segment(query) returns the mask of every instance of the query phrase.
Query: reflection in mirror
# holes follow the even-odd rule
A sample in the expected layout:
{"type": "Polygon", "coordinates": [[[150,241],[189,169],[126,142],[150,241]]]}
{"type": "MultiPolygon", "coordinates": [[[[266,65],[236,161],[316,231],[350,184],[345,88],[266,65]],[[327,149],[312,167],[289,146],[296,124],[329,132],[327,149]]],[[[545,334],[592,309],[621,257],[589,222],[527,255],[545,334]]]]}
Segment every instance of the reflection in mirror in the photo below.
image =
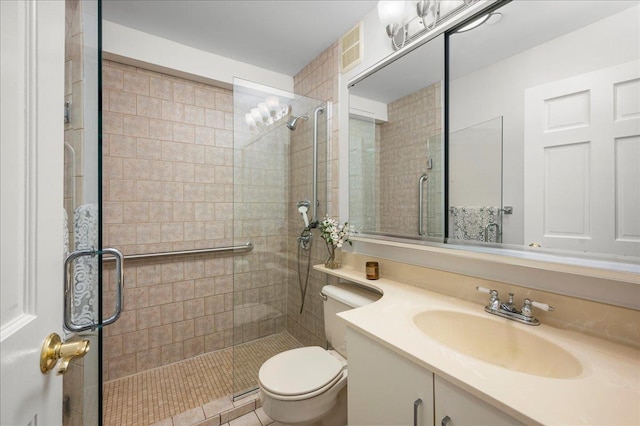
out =
{"type": "MultiPolygon", "coordinates": [[[[637,2],[599,1],[568,1],[558,2],[516,1],[499,8],[501,19],[491,19],[470,31],[450,34],[449,113],[450,166],[452,174],[449,184],[450,209],[449,223],[453,222],[456,209],[467,205],[494,207],[513,206],[513,215],[498,215],[502,243],[521,246],[540,245],[545,249],[604,255],[609,259],[636,262],[640,259],[640,99],[640,7],[637,2]],[[471,185],[456,174],[460,155],[473,158],[476,165],[488,165],[502,156],[504,166],[502,184],[478,176],[471,185]],[[502,117],[503,148],[501,156],[488,150],[472,154],[480,141],[476,135],[459,136],[497,117],[502,117]],[[494,200],[472,198],[490,189],[503,196],[494,200]],[[471,196],[470,201],[458,201],[461,192],[471,196]],[[467,147],[458,146],[468,141],[467,147]]],[[[459,238],[454,226],[450,226],[448,238],[459,238]]],[[[485,238],[479,229],[475,239],[485,238]]]]}
{"type": "Polygon", "coordinates": [[[350,88],[350,122],[349,126],[350,172],[350,221],[358,231],[367,234],[379,234],[442,241],[444,201],[443,181],[442,114],[442,82],[444,75],[444,36],[440,36],[358,82],[350,88]]]}
{"type": "Polygon", "coordinates": [[[449,149],[448,177],[449,185],[449,240],[467,240],[502,243],[502,116],[483,123],[477,124],[450,134],[448,145],[449,149]]]}

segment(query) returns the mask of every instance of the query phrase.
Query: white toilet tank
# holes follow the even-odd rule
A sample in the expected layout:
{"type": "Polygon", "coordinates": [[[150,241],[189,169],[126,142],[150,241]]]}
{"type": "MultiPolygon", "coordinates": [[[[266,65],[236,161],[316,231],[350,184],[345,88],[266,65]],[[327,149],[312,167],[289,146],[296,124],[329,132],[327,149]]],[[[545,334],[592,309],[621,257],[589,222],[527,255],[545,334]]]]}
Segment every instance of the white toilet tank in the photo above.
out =
{"type": "Polygon", "coordinates": [[[346,358],[347,357],[346,342],[346,325],[345,321],[338,317],[337,313],[363,306],[374,302],[380,298],[382,295],[374,290],[369,290],[351,283],[342,282],[335,285],[328,285],[322,288],[321,293],[326,296],[323,304],[324,312],[324,320],[326,337],[330,345],[341,355],[346,358]]]}

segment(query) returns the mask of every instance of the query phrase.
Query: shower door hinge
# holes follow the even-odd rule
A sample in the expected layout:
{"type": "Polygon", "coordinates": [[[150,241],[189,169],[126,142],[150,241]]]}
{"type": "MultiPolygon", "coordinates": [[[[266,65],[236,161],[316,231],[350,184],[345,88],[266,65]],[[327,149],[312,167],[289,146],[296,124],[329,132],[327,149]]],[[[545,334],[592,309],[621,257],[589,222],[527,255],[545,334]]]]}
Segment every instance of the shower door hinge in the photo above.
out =
{"type": "Polygon", "coordinates": [[[64,123],[70,123],[70,106],[71,102],[70,101],[66,101],[64,105],[64,123]]]}

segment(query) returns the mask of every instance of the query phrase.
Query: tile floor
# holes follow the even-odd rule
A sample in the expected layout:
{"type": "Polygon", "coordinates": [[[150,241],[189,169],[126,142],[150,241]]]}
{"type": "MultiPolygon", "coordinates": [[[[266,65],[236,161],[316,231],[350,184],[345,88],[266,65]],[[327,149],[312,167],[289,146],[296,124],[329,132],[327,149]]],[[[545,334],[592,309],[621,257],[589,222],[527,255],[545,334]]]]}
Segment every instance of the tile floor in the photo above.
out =
{"type": "Polygon", "coordinates": [[[104,425],[147,425],[152,424],[177,426],[199,424],[208,426],[227,425],[231,426],[272,424],[261,409],[261,404],[256,393],[233,402],[229,395],[257,387],[257,375],[260,365],[268,358],[282,351],[302,346],[295,338],[285,332],[270,336],[230,348],[202,355],[183,361],[104,383],[103,388],[103,399],[104,425]],[[235,366],[235,383],[233,372],[235,366]]]}

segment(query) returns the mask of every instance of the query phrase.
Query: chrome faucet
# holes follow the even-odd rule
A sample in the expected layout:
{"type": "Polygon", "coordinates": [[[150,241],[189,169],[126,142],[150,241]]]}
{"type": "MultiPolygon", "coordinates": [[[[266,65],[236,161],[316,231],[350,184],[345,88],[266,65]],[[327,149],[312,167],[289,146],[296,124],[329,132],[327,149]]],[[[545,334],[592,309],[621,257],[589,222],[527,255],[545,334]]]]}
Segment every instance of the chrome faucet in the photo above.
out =
{"type": "Polygon", "coordinates": [[[489,294],[489,304],[484,308],[486,312],[523,323],[529,325],[539,325],[540,323],[533,315],[533,307],[547,311],[554,311],[553,307],[544,303],[533,301],[528,298],[524,299],[522,308],[519,312],[513,301],[514,294],[509,292],[509,301],[504,303],[500,301],[497,290],[492,290],[479,286],[475,289],[482,293],[489,294]]]}

